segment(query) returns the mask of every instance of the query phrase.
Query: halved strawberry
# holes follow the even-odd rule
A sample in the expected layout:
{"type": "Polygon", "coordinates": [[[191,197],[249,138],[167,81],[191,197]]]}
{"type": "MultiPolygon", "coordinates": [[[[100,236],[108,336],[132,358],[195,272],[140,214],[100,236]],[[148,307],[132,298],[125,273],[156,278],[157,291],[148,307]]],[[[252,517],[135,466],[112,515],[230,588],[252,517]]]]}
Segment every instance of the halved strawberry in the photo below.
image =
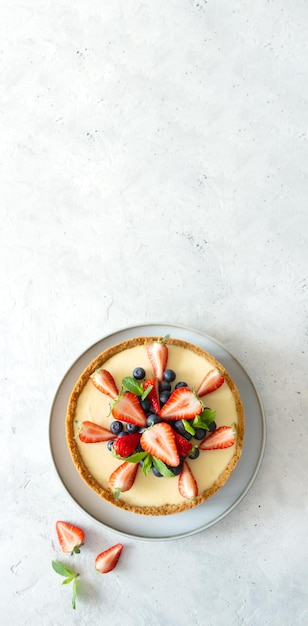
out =
{"type": "Polygon", "coordinates": [[[147,429],[142,433],[140,441],[142,448],[150,454],[172,467],[178,466],[180,462],[179,454],[177,449],[174,431],[170,425],[164,422],[161,422],[147,429]]]}
{"type": "Polygon", "coordinates": [[[201,382],[196,392],[199,397],[201,397],[214,391],[220,387],[224,382],[224,378],[220,372],[216,369],[211,369],[205,376],[201,382]]]}
{"type": "Polygon", "coordinates": [[[138,463],[133,463],[125,461],[119,466],[112,473],[109,478],[109,486],[113,489],[115,497],[118,498],[121,492],[127,491],[133,486],[136,476],[139,465],[138,463]]]}
{"type": "Polygon", "coordinates": [[[198,494],[198,488],[197,483],[189,466],[185,461],[184,461],[182,470],[179,476],[178,484],[178,488],[181,495],[186,499],[190,499],[195,498],[198,494]]]}
{"type": "Polygon", "coordinates": [[[118,562],[123,549],[123,544],[118,543],[109,548],[98,555],[95,560],[95,568],[99,573],[104,574],[109,572],[114,569],[118,562]]]}
{"type": "Polygon", "coordinates": [[[158,413],[160,409],[160,405],[158,393],[158,380],[155,376],[143,382],[143,389],[145,390],[150,386],[154,387],[152,389],[147,396],[151,402],[153,408],[156,413],[158,413]]]}
{"type": "Polygon", "coordinates": [[[173,420],[184,419],[188,420],[193,418],[201,413],[203,408],[201,403],[192,390],[187,387],[179,387],[173,391],[166,403],[160,410],[159,415],[166,420],[173,420]]]}
{"type": "Polygon", "coordinates": [[[227,448],[232,446],[235,442],[235,437],[234,432],[232,428],[228,426],[222,426],[217,428],[214,432],[210,434],[203,440],[199,446],[199,449],[204,450],[211,450],[227,448]]]}
{"type": "Polygon", "coordinates": [[[168,348],[166,344],[163,340],[159,341],[155,341],[147,346],[147,352],[154,374],[157,378],[160,383],[163,379],[163,373],[166,368],[167,363],[168,359],[168,348]]]}
{"type": "Polygon", "coordinates": [[[110,440],[114,438],[114,434],[109,430],[105,428],[94,422],[85,420],[81,425],[78,434],[80,441],[87,443],[95,443],[102,442],[110,440]]]}
{"type": "Polygon", "coordinates": [[[140,427],[146,426],[146,416],[140,404],[138,397],[134,394],[130,392],[120,394],[113,404],[112,409],[112,414],[116,421],[118,420],[134,424],[140,427]]]}
{"type": "Polygon", "coordinates": [[[123,457],[127,457],[131,455],[135,450],[139,442],[140,438],[140,433],[132,433],[124,436],[119,437],[114,441],[113,445],[113,449],[117,455],[123,457]]]}
{"type": "Polygon", "coordinates": [[[92,382],[98,390],[99,389],[103,393],[109,396],[113,399],[116,398],[119,392],[113,377],[109,371],[102,368],[103,369],[98,369],[92,374],[90,378],[92,382]]]}
{"type": "Polygon", "coordinates": [[[82,529],[68,522],[60,520],[56,522],[56,530],[61,549],[64,553],[68,553],[72,554],[80,552],[80,548],[84,542],[84,533],[82,529]]]}
{"type": "Polygon", "coordinates": [[[186,457],[189,453],[191,450],[193,446],[191,442],[181,435],[179,433],[175,432],[175,439],[178,452],[181,457],[186,457]]]}

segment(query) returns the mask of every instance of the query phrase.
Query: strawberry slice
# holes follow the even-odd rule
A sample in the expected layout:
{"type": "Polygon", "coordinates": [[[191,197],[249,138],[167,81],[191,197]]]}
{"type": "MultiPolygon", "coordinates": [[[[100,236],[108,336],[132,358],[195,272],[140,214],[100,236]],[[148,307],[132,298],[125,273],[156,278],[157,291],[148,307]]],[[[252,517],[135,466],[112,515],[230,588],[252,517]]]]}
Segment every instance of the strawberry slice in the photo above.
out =
{"type": "Polygon", "coordinates": [[[203,440],[199,446],[199,449],[204,450],[211,450],[227,448],[232,446],[235,442],[235,437],[234,432],[232,428],[228,426],[222,426],[217,428],[214,432],[210,434],[203,440]]]}
{"type": "Polygon", "coordinates": [[[118,543],[112,546],[98,555],[95,560],[95,567],[96,571],[102,574],[106,574],[114,569],[118,562],[123,549],[123,544],[118,543]]]}
{"type": "Polygon", "coordinates": [[[163,340],[161,341],[156,341],[152,343],[147,346],[147,352],[154,374],[160,383],[163,379],[163,374],[167,364],[168,358],[168,348],[166,344],[163,340]]]}
{"type": "Polygon", "coordinates": [[[158,413],[160,409],[160,405],[158,393],[158,380],[155,376],[151,378],[146,380],[143,384],[143,389],[145,390],[150,386],[154,387],[152,389],[147,396],[151,402],[153,408],[156,413],[158,413]]]}
{"type": "Polygon", "coordinates": [[[123,457],[127,457],[131,455],[135,450],[139,442],[140,438],[140,433],[132,433],[127,435],[120,437],[115,440],[113,444],[113,449],[117,455],[123,457]]]}
{"type": "Polygon", "coordinates": [[[78,434],[80,441],[87,443],[95,443],[102,442],[110,440],[114,438],[114,434],[109,430],[105,428],[94,422],[86,420],[82,423],[78,434]]]}
{"type": "Polygon", "coordinates": [[[224,378],[220,372],[216,369],[211,369],[205,376],[201,382],[196,392],[199,397],[201,397],[214,391],[220,387],[224,383],[224,378]]]}
{"type": "Polygon", "coordinates": [[[134,424],[140,427],[146,426],[146,416],[141,406],[137,396],[130,392],[119,394],[118,398],[114,402],[112,409],[112,414],[116,421],[118,420],[134,424]]]}
{"type": "Polygon", "coordinates": [[[189,466],[185,461],[184,461],[182,470],[179,477],[178,486],[179,491],[182,496],[186,499],[192,499],[198,496],[198,488],[197,483],[189,466]]]}
{"type": "Polygon", "coordinates": [[[114,490],[114,494],[117,499],[121,492],[127,491],[133,486],[136,476],[139,465],[138,463],[133,463],[125,461],[119,466],[112,473],[109,478],[109,483],[110,487],[114,490]]]}
{"type": "Polygon", "coordinates": [[[179,454],[177,449],[174,431],[170,425],[164,422],[160,422],[145,430],[141,436],[140,442],[143,449],[153,456],[157,458],[172,467],[178,466],[180,462],[179,454]]]}
{"type": "Polygon", "coordinates": [[[178,452],[181,457],[186,457],[189,453],[191,450],[193,446],[191,442],[181,435],[179,433],[175,432],[175,439],[178,452]]]}
{"type": "Polygon", "coordinates": [[[159,415],[166,420],[173,420],[184,419],[188,420],[193,418],[201,413],[203,408],[201,403],[192,390],[187,387],[180,387],[173,391],[166,403],[160,410],[159,415]]]}
{"type": "Polygon", "coordinates": [[[116,398],[119,393],[115,382],[112,375],[108,370],[102,369],[98,369],[92,374],[90,378],[95,387],[105,394],[109,396],[113,399],[116,398]]]}
{"type": "Polygon", "coordinates": [[[56,530],[59,542],[61,548],[64,553],[69,553],[72,555],[75,553],[80,553],[80,548],[84,542],[84,533],[82,529],[68,522],[60,520],[56,522],[56,530]]]}

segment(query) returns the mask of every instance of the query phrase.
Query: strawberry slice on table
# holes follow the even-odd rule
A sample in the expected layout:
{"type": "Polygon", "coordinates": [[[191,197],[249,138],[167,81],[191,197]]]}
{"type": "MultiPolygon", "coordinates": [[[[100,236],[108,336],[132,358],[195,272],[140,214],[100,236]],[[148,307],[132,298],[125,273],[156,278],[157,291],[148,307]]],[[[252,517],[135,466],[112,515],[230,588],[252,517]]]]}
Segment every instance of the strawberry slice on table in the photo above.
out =
{"type": "Polygon", "coordinates": [[[113,471],[109,478],[109,486],[113,489],[115,498],[118,498],[121,492],[127,491],[133,486],[136,476],[139,464],[125,461],[113,471]]]}
{"type": "Polygon", "coordinates": [[[176,444],[175,435],[174,431],[170,425],[164,422],[161,422],[147,429],[142,433],[140,441],[142,448],[151,455],[162,461],[171,467],[176,467],[180,464],[180,459],[176,444]]]}
{"type": "Polygon", "coordinates": [[[232,427],[226,426],[222,426],[217,428],[214,432],[210,434],[203,440],[199,446],[199,449],[204,450],[209,450],[222,449],[230,447],[235,443],[235,435],[232,427]]]}
{"type": "Polygon", "coordinates": [[[199,397],[202,397],[212,392],[221,387],[224,382],[224,378],[222,374],[216,369],[211,369],[205,376],[202,380],[196,392],[199,397]]]}
{"type": "Polygon", "coordinates": [[[150,386],[152,386],[152,388],[147,397],[148,397],[150,401],[155,412],[158,413],[160,409],[160,405],[158,393],[158,379],[155,377],[154,377],[147,379],[143,384],[143,389],[145,390],[150,386]]]}
{"type": "Polygon", "coordinates": [[[168,348],[164,340],[151,342],[147,347],[147,354],[151,364],[155,376],[160,383],[163,379],[163,374],[167,364],[168,358],[168,348]]]}
{"type": "Polygon", "coordinates": [[[197,483],[189,466],[185,461],[184,461],[182,470],[179,476],[178,484],[178,488],[181,495],[186,499],[192,499],[198,496],[198,488],[197,483]]]}
{"type": "Polygon", "coordinates": [[[131,455],[135,450],[140,440],[140,433],[133,433],[120,437],[115,440],[113,444],[113,449],[117,455],[123,457],[127,457],[131,455]]]}
{"type": "Polygon", "coordinates": [[[87,443],[95,443],[102,442],[110,440],[114,438],[114,434],[109,430],[105,428],[94,422],[85,420],[81,425],[78,434],[80,441],[87,443]]]}
{"type": "Polygon", "coordinates": [[[80,548],[84,542],[84,533],[82,529],[66,521],[60,520],[56,522],[56,530],[60,546],[63,552],[72,554],[80,552],[80,548]]]}
{"type": "Polygon", "coordinates": [[[116,421],[117,420],[127,422],[142,427],[146,425],[146,416],[140,404],[138,397],[134,394],[130,392],[125,392],[127,393],[120,394],[114,402],[112,408],[112,414],[116,421]]]}
{"type": "Polygon", "coordinates": [[[96,571],[102,574],[106,574],[113,570],[116,566],[118,562],[123,549],[123,544],[119,543],[112,546],[98,555],[95,560],[95,567],[96,571]]]}
{"type": "Polygon", "coordinates": [[[180,387],[174,390],[165,404],[160,410],[159,415],[166,420],[175,420],[184,419],[188,420],[193,418],[201,413],[203,409],[202,404],[193,391],[187,387],[180,387]]]}
{"type": "Polygon", "coordinates": [[[109,371],[102,368],[96,370],[91,376],[90,378],[95,387],[100,390],[104,394],[109,396],[113,399],[116,398],[119,393],[118,389],[113,377],[109,371]]]}
{"type": "Polygon", "coordinates": [[[191,442],[181,435],[179,433],[175,432],[175,439],[178,452],[181,458],[182,457],[186,457],[189,453],[191,450],[193,446],[191,442]]]}

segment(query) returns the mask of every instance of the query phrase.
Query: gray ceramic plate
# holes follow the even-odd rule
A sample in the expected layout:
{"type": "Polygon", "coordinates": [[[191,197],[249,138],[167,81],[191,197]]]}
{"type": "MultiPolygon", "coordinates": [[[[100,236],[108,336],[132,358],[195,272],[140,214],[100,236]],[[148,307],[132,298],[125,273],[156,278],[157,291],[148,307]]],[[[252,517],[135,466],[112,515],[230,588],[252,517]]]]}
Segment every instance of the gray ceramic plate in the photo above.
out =
{"type": "Polygon", "coordinates": [[[128,537],[144,540],[152,540],[156,541],[180,538],[197,533],[213,525],[230,513],[243,498],[255,480],[264,454],[266,431],[265,419],[260,398],[249,376],[237,360],[216,340],[196,330],[178,325],[168,324],[143,324],[121,330],[107,336],[84,352],[71,367],[60,384],[53,403],[50,416],[49,433],[51,453],[56,470],[63,485],[78,506],[82,508],[90,517],[109,529],[128,537]],[[237,385],[244,405],[246,422],[245,441],[240,461],[227,483],[213,496],[203,504],[189,511],[169,516],[149,516],[137,515],[120,509],[103,500],[85,484],[79,475],[73,464],[66,444],[65,427],[66,408],[71,391],[79,376],[91,360],[108,347],[122,341],[138,336],[164,336],[168,334],[173,337],[187,341],[199,346],[215,356],[217,360],[223,364],[237,385]]]}

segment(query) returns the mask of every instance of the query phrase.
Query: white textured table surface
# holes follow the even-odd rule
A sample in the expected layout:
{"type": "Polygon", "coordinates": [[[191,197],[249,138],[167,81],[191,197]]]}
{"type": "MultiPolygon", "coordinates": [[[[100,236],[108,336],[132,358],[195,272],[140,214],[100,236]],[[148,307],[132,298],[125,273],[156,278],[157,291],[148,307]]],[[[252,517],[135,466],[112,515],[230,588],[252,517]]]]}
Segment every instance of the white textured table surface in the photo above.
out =
{"type": "Polygon", "coordinates": [[[305,0],[242,1],[180,0],[162,1],[2,0],[0,24],[0,58],[1,362],[1,623],[16,626],[111,624],[115,626],[188,626],[308,626],[307,456],[307,226],[308,167],[307,154],[307,97],[308,9],[305,0]],[[99,525],[77,507],[59,482],[50,456],[48,434],[49,412],[58,384],[73,361],[90,345],[107,334],[124,327],[153,321],[175,323],[196,328],[223,343],[250,373],[261,396],[266,414],[268,431],[265,457],[255,482],[242,502],[223,521],[192,537],[165,542],[124,539],[125,550],[116,571],[101,577],[93,569],[93,556],[120,537],[99,525]],[[83,583],[76,611],[70,608],[70,591],[50,567],[52,559],[61,558],[53,528],[57,519],[68,519],[86,529],[87,543],[80,556],[65,560],[78,566],[83,583]]]}

